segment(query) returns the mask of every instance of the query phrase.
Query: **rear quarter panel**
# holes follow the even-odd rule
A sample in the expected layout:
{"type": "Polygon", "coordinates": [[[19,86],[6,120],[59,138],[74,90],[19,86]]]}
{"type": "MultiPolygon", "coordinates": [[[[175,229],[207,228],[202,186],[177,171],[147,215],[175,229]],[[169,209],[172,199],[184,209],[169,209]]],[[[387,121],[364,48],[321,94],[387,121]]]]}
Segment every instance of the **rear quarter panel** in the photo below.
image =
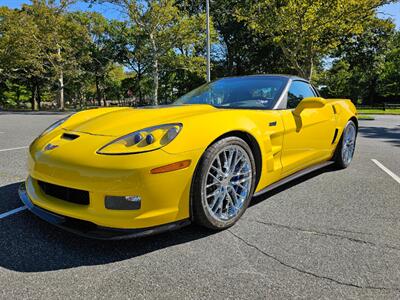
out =
{"type": "MultiPolygon", "coordinates": [[[[336,124],[338,131],[338,137],[333,147],[332,151],[335,151],[337,145],[343,133],[343,131],[346,126],[346,125],[350,119],[355,118],[357,121],[357,111],[355,106],[350,99],[327,99],[328,102],[333,106],[336,111],[336,124]]],[[[357,127],[358,125],[358,121],[356,123],[357,127]]]]}

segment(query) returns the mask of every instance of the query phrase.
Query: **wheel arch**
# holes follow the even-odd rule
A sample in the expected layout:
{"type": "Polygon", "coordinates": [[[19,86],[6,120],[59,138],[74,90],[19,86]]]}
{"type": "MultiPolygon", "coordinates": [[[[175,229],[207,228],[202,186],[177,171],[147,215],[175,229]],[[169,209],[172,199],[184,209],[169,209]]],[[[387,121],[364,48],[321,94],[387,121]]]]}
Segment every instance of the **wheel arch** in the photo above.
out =
{"type": "MultiPolygon", "coordinates": [[[[225,138],[230,137],[237,137],[245,141],[249,146],[252,152],[255,161],[256,167],[256,181],[255,186],[257,186],[261,177],[262,171],[262,158],[261,149],[259,144],[256,138],[251,134],[247,132],[238,130],[234,130],[223,134],[212,141],[207,147],[204,152],[205,153],[208,148],[217,142],[225,138]]],[[[202,158],[198,162],[194,172],[196,173],[201,162],[202,158]]],[[[190,202],[190,214],[192,218],[192,205],[190,202]]],[[[193,174],[193,178],[196,176],[193,174]]],[[[193,179],[192,183],[193,186],[193,179]]]]}
{"type": "MultiPolygon", "coordinates": [[[[227,132],[221,135],[215,139],[208,145],[203,154],[204,154],[209,147],[221,140],[225,138],[232,137],[237,137],[241,139],[248,144],[252,152],[255,161],[256,167],[256,181],[255,186],[257,186],[261,177],[262,171],[262,155],[260,146],[256,138],[251,134],[245,131],[237,130],[227,132]]],[[[190,196],[189,200],[190,202],[189,206],[190,214],[190,220],[193,221],[193,207],[192,203],[193,199],[192,195],[193,187],[193,183],[195,176],[202,161],[203,155],[199,160],[197,164],[191,181],[190,196]]]]}
{"type": "Polygon", "coordinates": [[[354,116],[352,117],[351,117],[349,121],[353,121],[356,126],[357,132],[359,128],[359,126],[358,119],[354,116]]]}

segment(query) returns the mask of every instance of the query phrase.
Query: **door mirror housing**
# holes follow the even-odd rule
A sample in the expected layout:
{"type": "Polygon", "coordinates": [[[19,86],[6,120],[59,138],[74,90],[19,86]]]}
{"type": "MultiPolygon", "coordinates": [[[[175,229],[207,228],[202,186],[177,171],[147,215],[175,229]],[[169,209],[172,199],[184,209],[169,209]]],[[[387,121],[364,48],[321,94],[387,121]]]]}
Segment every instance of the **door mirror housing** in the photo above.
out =
{"type": "Polygon", "coordinates": [[[325,98],[317,97],[307,97],[309,98],[304,98],[295,109],[293,112],[294,115],[298,117],[300,117],[302,111],[306,109],[311,109],[320,108],[324,107],[327,103],[327,100],[323,99],[325,98]]]}

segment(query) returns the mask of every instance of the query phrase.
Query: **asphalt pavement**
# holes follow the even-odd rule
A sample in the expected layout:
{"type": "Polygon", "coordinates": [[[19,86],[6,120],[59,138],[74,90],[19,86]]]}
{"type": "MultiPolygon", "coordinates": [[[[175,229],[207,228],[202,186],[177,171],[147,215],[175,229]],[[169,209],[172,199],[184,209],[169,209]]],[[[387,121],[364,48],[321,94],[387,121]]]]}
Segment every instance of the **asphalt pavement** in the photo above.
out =
{"type": "Polygon", "coordinates": [[[17,188],[27,175],[25,163],[27,147],[32,140],[51,123],[64,116],[59,114],[0,113],[0,299],[29,299],[101,298],[122,299],[132,298],[159,299],[228,299],[282,299],[293,298],[400,299],[400,184],[397,180],[400,175],[400,116],[376,116],[376,121],[360,121],[360,130],[355,158],[349,169],[339,171],[329,168],[318,171],[253,200],[252,204],[238,224],[228,230],[216,233],[194,226],[177,231],[146,238],[114,242],[95,241],[79,237],[58,229],[38,219],[26,210],[14,211],[22,206],[17,194],[17,188]]]}

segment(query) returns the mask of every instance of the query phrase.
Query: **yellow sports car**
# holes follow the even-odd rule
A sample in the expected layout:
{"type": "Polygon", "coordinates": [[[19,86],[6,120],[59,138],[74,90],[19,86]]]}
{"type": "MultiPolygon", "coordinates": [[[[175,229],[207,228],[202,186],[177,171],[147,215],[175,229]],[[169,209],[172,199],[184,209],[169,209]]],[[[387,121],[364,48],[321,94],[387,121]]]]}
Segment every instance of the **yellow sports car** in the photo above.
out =
{"type": "Polygon", "coordinates": [[[242,216],[254,194],[258,195],[292,179],[332,163],[341,168],[346,168],[353,159],[358,127],[355,108],[350,100],[323,99],[309,82],[297,77],[276,75],[260,75],[221,79],[198,88],[179,99],[173,105],[144,108],[103,108],[80,112],[59,121],[48,128],[31,144],[29,152],[29,176],[19,192],[22,200],[33,213],[47,221],[72,232],[99,239],[119,239],[141,236],[178,228],[193,222],[215,230],[225,229],[231,226],[242,216]]]}

